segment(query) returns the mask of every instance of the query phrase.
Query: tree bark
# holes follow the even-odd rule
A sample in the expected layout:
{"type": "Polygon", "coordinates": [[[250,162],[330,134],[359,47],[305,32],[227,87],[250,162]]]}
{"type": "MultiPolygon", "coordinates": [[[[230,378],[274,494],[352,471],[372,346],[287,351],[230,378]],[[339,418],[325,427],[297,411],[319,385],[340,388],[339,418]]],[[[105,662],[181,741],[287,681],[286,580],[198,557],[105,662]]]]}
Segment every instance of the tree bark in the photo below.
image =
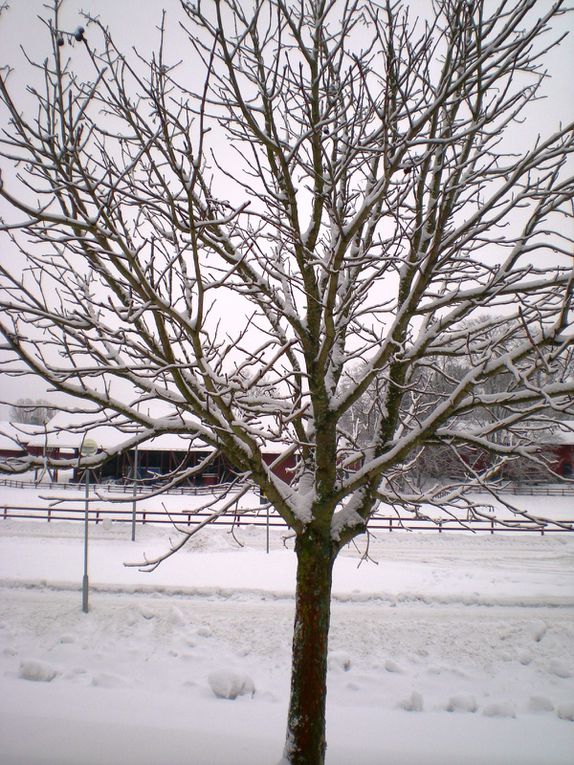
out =
{"type": "Polygon", "coordinates": [[[323,765],[326,751],[325,721],[328,639],[330,620],[330,607],[333,565],[338,549],[328,534],[307,530],[297,538],[295,549],[297,556],[297,576],[295,620],[293,640],[291,692],[288,720],[287,736],[283,760],[291,765],[323,765]]]}

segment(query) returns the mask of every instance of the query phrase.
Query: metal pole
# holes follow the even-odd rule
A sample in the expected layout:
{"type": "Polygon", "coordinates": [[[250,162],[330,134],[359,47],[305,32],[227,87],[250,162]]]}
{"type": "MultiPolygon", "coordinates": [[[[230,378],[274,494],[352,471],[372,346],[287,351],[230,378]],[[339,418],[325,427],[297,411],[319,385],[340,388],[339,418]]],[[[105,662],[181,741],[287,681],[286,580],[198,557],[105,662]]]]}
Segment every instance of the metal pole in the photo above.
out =
{"type": "Polygon", "coordinates": [[[269,538],[270,529],[269,525],[270,515],[270,506],[271,505],[267,504],[266,513],[266,553],[269,554],[270,541],[269,538]]]}
{"type": "Polygon", "coordinates": [[[89,588],[88,569],[88,533],[89,511],[89,470],[85,469],[85,507],[84,530],[84,564],[82,584],[82,609],[84,613],[88,613],[88,592],[89,588]]]}
{"type": "Polygon", "coordinates": [[[133,480],[132,516],[131,535],[131,542],[135,541],[136,535],[136,501],[137,487],[138,465],[138,448],[136,444],[134,455],[133,480]]]}

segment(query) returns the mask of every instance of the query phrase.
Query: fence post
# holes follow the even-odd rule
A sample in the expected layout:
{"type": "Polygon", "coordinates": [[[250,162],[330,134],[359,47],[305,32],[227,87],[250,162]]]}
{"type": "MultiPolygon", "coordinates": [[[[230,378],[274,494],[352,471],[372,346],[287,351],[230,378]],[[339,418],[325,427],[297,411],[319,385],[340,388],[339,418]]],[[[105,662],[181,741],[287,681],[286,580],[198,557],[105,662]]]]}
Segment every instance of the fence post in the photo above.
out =
{"type": "Polygon", "coordinates": [[[495,524],[494,518],[491,518],[491,528],[490,532],[492,536],[494,533],[494,522],[495,524]]]}

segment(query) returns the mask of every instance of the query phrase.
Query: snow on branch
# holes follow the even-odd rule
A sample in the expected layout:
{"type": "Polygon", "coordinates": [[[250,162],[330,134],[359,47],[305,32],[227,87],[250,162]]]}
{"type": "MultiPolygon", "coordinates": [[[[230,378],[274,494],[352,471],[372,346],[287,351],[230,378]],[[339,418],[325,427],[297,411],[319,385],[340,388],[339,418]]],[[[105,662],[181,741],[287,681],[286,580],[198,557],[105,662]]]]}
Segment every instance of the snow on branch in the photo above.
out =
{"type": "MultiPolygon", "coordinates": [[[[464,501],[465,487],[455,490],[448,475],[435,486],[429,454],[454,450],[465,464],[469,451],[489,456],[467,483],[492,481],[504,466],[530,460],[567,480],[567,459],[537,456],[542,431],[574,418],[572,230],[574,127],[568,115],[544,125],[545,60],[561,39],[564,3],[500,2],[486,18],[479,3],[443,2],[424,10],[424,23],[416,24],[401,3],[297,4],[263,0],[253,15],[236,1],[220,7],[183,3],[175,26],[162,14],[157,53],[122,50],[103,21],[89,17],[71,59],[59,43],[58,2],[38,61],[28,58],[31,87],[25,103],[7,72],[0,75],[0,100],[9,119],[0,138],[0,195],[6,212],[0,228],[8,256],[0,265],[1,352],[7,374],[33,373],[78,411],[97,410],[99,426],[119,427],[122,441],[80,461],[89,468],[147,440],[172,432],[223,457],[236,475],[255,484],[297,534],[329,533],[339,546],[365,530],[380,501],[413,512],[464,501]]],[[[47,451],[2,460],[1,470],[17,473],[46,461],[64,468],[74,461],[47,451]]],[[[165,478],[170,487],[199,474],[183,463],[165,478]]]]}

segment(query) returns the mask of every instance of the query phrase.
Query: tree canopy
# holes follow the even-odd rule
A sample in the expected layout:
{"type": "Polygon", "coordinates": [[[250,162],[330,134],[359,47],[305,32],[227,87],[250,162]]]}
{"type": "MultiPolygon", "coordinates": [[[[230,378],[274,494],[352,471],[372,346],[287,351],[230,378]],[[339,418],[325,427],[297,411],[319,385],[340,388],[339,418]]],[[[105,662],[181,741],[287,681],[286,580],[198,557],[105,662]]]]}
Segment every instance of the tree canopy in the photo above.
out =
{"type": "MultiPolygon", "coordinates": [[[[404,484],[405,471],[426,444],[483,448],[490,456],[489,476],[510,459],[538,460],[532,424],[547,425],[572,413],[573,376],[559,373],[572,345],[573,240],[572,229],[574,122],[557,123],[548,135],[521,135],[520,126],[544,91],[544,58],[561,36],[554,27],[567,11],[564,2],[437,0],[416,24],[406,5],[388,0],[201,0],[181,3],[181,28],[188,46],[181,62],[170,50],[170,17],[162,16],[156,53],[123,50],[103,22],[88,15],[76,30],[61,29],[59,0],[55,0],[44,50],[33,67],[32,108],[22,108],[5,70],[0,81],[0,98],[7,121],[0,137],[0,196],[10,211],[1,227],[11,254],[1,266],[0,328],[8,355],[92,413],[126,431],[120,450],[162,433],[179,433],[224,455],[247,485],[255,484],[296,534],[299,565],[292,698],[285,758],[291,763],[322,762],[324,754],[324,696],[331,568],[341,546],[366,530],[370,516],[381,502],[418,514],[427,503],[478,513],[465,483],[404,484]],[[369,390],[376,390],[377,415],[365,438],[356,438],[348,414],[369,390]],[[291,482],[282,481],[264,459],[268,445],[297,459],[291,482]],[[507,316],[504,342],[488,333],[502,324],[507,316]],[[467,365],[453,373],[452,361],[463,357],[467,365]],[[509,386],[489,385],[503,375],[509,386]],[[468,417],[479,410],[496,416],[468,417]]],[[[31,456],[4,468],[24,471],[37,459],[31,456]]],[[[110,455],[102,453],[83,460],[89,466],[110,455]]],[[[184,468],[171,482],[186,480],[192,470],[184,468]]]]}

